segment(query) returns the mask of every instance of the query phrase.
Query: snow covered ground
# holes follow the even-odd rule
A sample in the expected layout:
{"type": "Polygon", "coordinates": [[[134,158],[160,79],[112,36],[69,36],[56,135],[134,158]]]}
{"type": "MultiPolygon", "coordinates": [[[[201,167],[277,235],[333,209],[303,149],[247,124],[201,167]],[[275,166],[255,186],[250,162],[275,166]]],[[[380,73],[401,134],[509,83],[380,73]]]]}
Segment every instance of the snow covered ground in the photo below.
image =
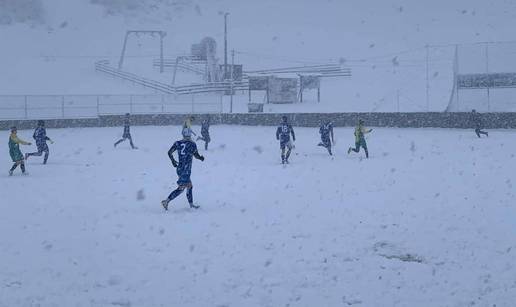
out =
{"type": "MultiPolygon", "coordinates": [[[[41,159],[36,157],[28,161],[29,176],[6,176],[10,163],[5,142],[1,144],[0,164],[6,172],[0,178],[0,306],[394,306],[512,306],[516,300],[515,240],[516,224],[514,167],[516,148],[514,130],[492,130],[489,138],[479,139],[469,130],[375,128],[368,140],[372,158],[344,153],[353,141],[351,128],[336,128],[336,155],[332,158],[316,145],[319,141],[316,129],[296,128],[298,139],[291,166],[283,167],[280,162],[274,127],[213,126],[212,131],[213,142],[204,162],[194,161],[193,177],[195,202],[202,207],[197,211],[188,210],[184,194],[177,199],[169,212],[164,212],[159,203],[175,186],[176,176],[165,152],[179,133],[179,127],[165,127],[133,127],[133,137],[140,150],[130,150],[127,143],[114,149],[112,145],[122,128],[48,129],[48,135],[55,140],[48,165],[41,165],[41,159]]],[[[19,137],[28,140],[33,131],[19,131],[19,137]]],[[[7,139],[7,132],[0,132],[0,139],[7,139]]],[[[35,148],[23,146],[24,153],[35,148]]]]}

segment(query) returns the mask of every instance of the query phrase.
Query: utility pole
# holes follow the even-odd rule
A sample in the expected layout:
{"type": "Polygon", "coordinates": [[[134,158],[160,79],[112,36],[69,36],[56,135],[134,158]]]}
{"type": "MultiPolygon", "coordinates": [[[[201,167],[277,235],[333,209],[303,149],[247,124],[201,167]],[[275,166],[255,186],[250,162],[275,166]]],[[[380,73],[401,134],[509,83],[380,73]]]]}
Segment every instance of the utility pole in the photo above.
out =
{"type": "Polygon", "coordinates": [[[230,14],[226,12],[225,14],[224,12],[224,80],[227,79],[228,74],[227,71],[227,31],[227,16],[230,14]]]}
{"type": "Polygon", "coordinates": [[[230,113],[233,113],[233,91],[234,73],[233,75],[234,69],[234,56],[235,52],[236,51],[232,50],[232,55],[231,72],[230,90],[231,91],[230,95],[230,113]]]}
{"type": "Polygon", "coordinates": [[[162,31],[159,32],[160,38],[160,73],[163,73],[164,71],[164,59],[163,42],[164,32],[162,31]]]}

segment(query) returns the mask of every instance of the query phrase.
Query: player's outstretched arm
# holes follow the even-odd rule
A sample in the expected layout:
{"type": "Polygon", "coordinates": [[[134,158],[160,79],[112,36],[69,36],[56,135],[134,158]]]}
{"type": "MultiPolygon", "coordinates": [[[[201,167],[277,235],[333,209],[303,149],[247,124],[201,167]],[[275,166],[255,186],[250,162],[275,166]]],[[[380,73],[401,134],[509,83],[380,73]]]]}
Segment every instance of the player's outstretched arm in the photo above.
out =
{"type": "Polygon", "coordinates": [[[199,151],[195,151],[193,154],[194,157],[199,160],[203,161],[205,160],[204,156],[201,155],[197,152],[199,151]]]}

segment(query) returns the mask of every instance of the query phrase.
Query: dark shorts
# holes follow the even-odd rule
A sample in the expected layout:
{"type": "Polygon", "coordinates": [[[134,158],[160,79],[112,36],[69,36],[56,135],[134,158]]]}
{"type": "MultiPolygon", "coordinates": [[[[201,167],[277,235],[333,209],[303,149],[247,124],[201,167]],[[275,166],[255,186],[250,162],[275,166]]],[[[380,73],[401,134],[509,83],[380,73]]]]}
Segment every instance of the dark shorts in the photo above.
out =
{"type": "Polygon", "coordinates": [[[187,187],[192,185],[191,178],[191,174],[189,173],[178,172],[178,177],[177,183],[179,187],[183,187],[183,186],[187,187]]]}
{"type": "Polygon", "coordinates": [[[24,160],[24,159],[23,155],[19,149],[17,150],[10,150],[10,155],[13,162],[19,162],[24,160]]]}
{"type": "Polygon", "coordinates": [[[204,141],[209,142],[211,141],[209,133],[201,133],[201,135],[204,140],[204,141]]]}
{"type": "Polygon", "coordinates": [[[325,147],[331,147],[331,144],[329,136],[328,138],[322,137],[324,138],[321,138],[322,143],[324,146],[325,147]]]}
{"type": "Polygon", "coordinates": [[[42,143],[38,144],[37,145],[38,152],[50,151],[49,150],[48,145],[46,143],[40,144],[42,143]]]}
{"type": "Polygon", "coordinates": [[[292,144],[290,140],[281,140],[280,143],[280,149],[283,150],[286,148],[290,149],[288,150],[292,149],[292,144]]]}
{"type": "Polygon", "coordinates": [[[357,148],[361,147],[365,149],[366,151],[367,149],[367,145],[365,139],[361,138],[363,139],[359,139],[361,140],[355,142],[355,147],[357,148]]]}
{"type": "Polygon", "coordinates": [[[131,134],[129,133],[124,133],[122,137],[122,138],[127,139],[131,139],[131,134]]]}

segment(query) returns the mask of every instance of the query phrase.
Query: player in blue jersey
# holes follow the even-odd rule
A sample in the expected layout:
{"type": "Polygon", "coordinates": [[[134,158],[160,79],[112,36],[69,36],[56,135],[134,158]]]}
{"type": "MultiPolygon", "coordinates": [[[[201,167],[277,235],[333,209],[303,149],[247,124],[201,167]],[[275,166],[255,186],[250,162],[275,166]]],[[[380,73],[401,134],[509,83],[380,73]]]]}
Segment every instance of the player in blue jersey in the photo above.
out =
{"type": "Polygon", "coordinates": [[[322,142],[317,145],[320,146],[325,147],[328,151],[331,156],[332,154],[331,148],[334,143],[333,124],[329,120],[320,125],[319,133],[321,134],[321,141],[322,142]],[[330,139],[330,135],[331,137],[331,142],[330,139]]]}
{"type": "Polygon", "coordinates": [[[46,134],[45,123],[42,119],[38,121],[38,126],[35,130],[33,136],[36,142],[38,152],[26,153],[25,156],[25,160],[26,160],[31,156],[40,156],[44,153],[45,153],[44,157],[43,164],[46,164],[48,159],[49,153],[49,148],[47,144],[47,140],[48,141],[53,144],[53,142],[46,134]]]}
{"type": "Polygon", "coordinates": [[[192,208],[197,209],[200,207],[193,204],[193,186],[190,178],[191,174],[192,163],[193,157],[202,161],[204,161],[204,157],[199,154],[195,143],[191,139],[191,129],[183,129],[183,139],[175,142],[168,152],[168,155],[174,167],[176,167],[176,171],[179,178],[177,182],[178,186],[176,190],[172,191],[165,201],[164,199],[161,203],[165,210],[168,210],[169,202],[179,196],[186,188],[187,192],[187,198],[191,209],[192,208]],[[175,160],[173,153],[177,151],[178,153],[178,161],[175,160]]]}
{"type": "Polygon", "coordinates": [[[283,116],[281,124],[278,127],[276,133],[276,137],[280,142],[282,164],[289,163],[288,159],[291,153],[293,146],[293,141],[295,141],[295,134],[293,129],[286,116],[283,116]],[[292,134],[292,141],[290,137],[292,134]]]}
{"type": "Polygon", "coordinates": [[[114,142],[114,147],[115,147],[119,144],[127,139],[129,140],[131,148],[134,149],[138,149],[133,143],[132,137],[130,131],[130,114],[128,113],[125,114],[124,125],[124,129],[122,138],[115,143],[114,142]]]}
{"type": "Polygon", "coordinates": [[[196,141],[201,140],[205,142],[205,150],[208,150],[208,144],[211,140],[209,132],[210,124],[210,119],[209,117],[205,119],[204,119],[201,124],[201,137],[198,137],[196,141]]]}

